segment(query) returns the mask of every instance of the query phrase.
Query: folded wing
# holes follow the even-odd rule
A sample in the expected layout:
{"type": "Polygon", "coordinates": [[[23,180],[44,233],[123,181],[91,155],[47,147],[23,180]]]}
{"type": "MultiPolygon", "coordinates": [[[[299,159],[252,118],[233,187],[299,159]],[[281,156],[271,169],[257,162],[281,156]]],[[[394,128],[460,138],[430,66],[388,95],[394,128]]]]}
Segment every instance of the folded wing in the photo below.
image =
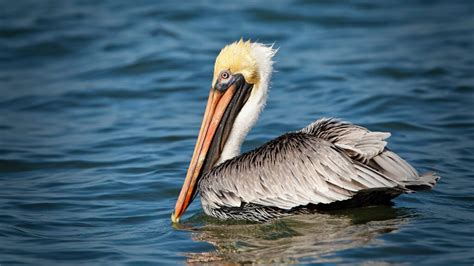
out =
{"type": "Polygon", "coordinates": [[[269,207],[290,210],[300,206],[326,204],[347,200],[362,194],[369,194],[373,191],[390,190],[399,194],[411,191],[408,185],[432,184],[417,174],[416,170],[394,153],[386,149],[386,140],[391,134],[382,132],[372,132],[362,127],[330,119],[320,119],[300,131],[286,134],[254,150],[222,163],[206,174],[200,182],[200,188],[203,207],[205,211],[223,208],[239,208],[246,205],[269,207]]]}

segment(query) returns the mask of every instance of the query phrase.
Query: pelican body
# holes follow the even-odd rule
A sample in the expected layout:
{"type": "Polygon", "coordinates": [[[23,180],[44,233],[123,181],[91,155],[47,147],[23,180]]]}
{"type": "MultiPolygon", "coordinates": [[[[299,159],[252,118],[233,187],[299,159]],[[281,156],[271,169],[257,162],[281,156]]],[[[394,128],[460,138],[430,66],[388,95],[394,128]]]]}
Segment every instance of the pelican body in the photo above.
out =
{"type": "Polygon", "coordinates": [[[298,131],[287,133],[247,153],[240,154],[240,149],[245,137],[256,121],[266,102],[270,78],[272,73],[273,57],[277,51],[270,46],[241,40],[223,48],[216,60],[213,79],[206,109],[193,155],[172,216],[173,223],[178,221],[199,191],[203,210],[208,215],[222,219],[236,219],[262,222],[289,215],[325,210],[384,204],[400,194],[431,189],[440,178],[432,173],[421,175],[409,164],[395,153],[388,149],[386,140],[391,133],[369,131],[363,127],[333,119],[322,118],[298,131]]]}

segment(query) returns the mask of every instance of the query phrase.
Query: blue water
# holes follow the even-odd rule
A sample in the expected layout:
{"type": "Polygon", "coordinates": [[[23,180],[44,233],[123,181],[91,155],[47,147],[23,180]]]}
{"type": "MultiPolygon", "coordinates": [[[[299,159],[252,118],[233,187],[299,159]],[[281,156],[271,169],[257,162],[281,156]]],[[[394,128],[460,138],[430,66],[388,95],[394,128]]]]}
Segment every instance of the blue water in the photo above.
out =
{"type": "Polygon", "coordinates": [[[16,1],[0,1],[0,264],[75,264],[93,264],[240,263],[373,263],[474,264],[474,109],[474,1],[260,1],[191,1],[187,4],[168,1],[16,1]],[[322,116],[334,116],[363,125],[373,130],[391,131],[390,146],[421,171],[435,171],[443,177],[434,191],[398,197],[392,207],[375,207],[289,218],[261,225],[219,221],[205,216],[197,199],[192,205],[179,226],[172,227],[170,216],[189,162],[210,86],[214,59],[221,47],[242,37],[272,44],[280,48],[267,107],[244,144],[244,150],[252,149],[285,132],[298,129],[322,116]]]}

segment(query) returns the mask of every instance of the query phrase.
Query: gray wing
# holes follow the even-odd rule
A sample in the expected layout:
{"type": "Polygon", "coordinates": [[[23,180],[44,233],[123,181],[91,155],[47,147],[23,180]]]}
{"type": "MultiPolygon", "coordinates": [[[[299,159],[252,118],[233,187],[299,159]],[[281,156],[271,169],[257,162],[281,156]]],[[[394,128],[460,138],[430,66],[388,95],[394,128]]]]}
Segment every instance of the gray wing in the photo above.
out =
{"type": "Polygon", "coordinates": [[[373,132],[363,127],[334,119],[328,119],[324,118],[317,120],[300,131],[315,136],[319,138],[327,140],[343,150],[351,158],[367,165],[393,180],[395,180],[410,188],[415,190],[432,188],[440,178],[433,173],[427,173],[420,176],[416,170],[407,162],[395,153],[386,148],[387,142],[384,140],[391,136],[389,132],[373,132]]]}
{"type": "Polygon", "coordinates": [[[391,134],[387,132],[373,132],[363,127],[345,122],[343,122],[333,119],[322,118],[302,129],[301,132],[312,135],[330,142],[343,150],[348,156],[365,164],[370,160],[384,151],[387,144],[386,140],[391,134]]]}
{"type": "MultiPolygon", "coordinates": [[[[352,198],[357,192],[372,188],[404,188],[401,184],[369,166],[351,158],[343,149],[333,142],[311,133],[303,131],[286,134],[270,142],[255,150],[222,163],[206,174],[200,182],[201,199],[204,210],[226,207],[239,207],[247,203],[275,207],[288,210],[298,206],[302,206],[310,204],[325,204],[352,198]]],[[[357,146],[358,150],[364,152],[372,149],[363,145],[357,146]]]]}

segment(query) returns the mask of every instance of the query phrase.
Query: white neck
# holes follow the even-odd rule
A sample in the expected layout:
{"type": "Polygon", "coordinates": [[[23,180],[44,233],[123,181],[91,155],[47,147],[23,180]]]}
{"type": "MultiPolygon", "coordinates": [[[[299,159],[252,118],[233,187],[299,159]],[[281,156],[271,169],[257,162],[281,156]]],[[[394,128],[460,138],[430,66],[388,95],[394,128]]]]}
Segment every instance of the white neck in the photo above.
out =
{"type": "Polygon", "coordinates": [[[276,51],[270,47],[254,42],[252,51],[254,56],[258,63],[259,67],[259,72],[260,78],[259,83],[254,85],[250,97],[245,104],[236,118],[229,136],[217,164],[219,164],[227,160],[235,157],[239,155],[241,151],[241,147],[249,131],[253,127],[265,105],[267,98],[273,63],[272,58],[276,51]]]}

